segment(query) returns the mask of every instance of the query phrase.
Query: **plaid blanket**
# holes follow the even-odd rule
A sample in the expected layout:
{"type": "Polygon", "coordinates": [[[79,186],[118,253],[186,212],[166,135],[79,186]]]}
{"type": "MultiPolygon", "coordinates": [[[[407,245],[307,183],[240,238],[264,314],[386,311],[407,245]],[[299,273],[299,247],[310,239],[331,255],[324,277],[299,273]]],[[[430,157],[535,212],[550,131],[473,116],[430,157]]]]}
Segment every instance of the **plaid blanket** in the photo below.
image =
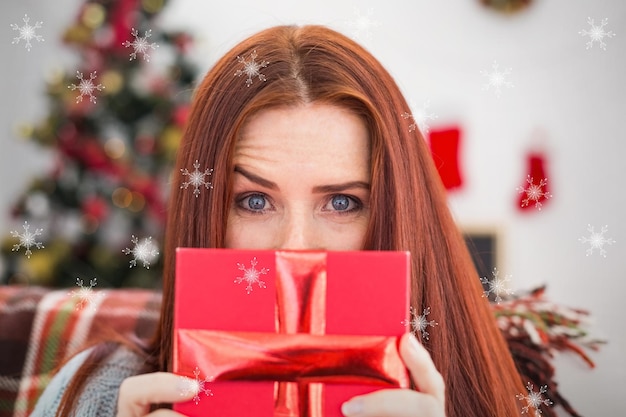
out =
{"type": "Polygon", "coordinates": [[[103,327],[112,328],[123,334],[133,333],[142,338],[149,337],[155,328],[159,313],[161,294],[155,291],[130,289],[93,291],[88,288],[78,288],[74,291],[62,290],[52,290],[39,287],[0,286],[0,417],[25,417],[29,415],[58,365],[82,349],[85,344],[97,337],[103,327]],[[107,323],[99,327],[98,323],[107,323]]]}

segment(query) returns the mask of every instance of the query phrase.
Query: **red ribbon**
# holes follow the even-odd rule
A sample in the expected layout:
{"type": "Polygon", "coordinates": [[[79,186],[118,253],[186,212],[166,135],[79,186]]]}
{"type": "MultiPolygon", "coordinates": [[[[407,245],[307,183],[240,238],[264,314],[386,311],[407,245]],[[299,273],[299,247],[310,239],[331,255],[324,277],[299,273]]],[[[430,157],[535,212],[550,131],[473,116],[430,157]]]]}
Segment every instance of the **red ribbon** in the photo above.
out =
{"type": "Polygon", "coordinates": [[[276,333],[239,332],[187,329],[177,329],[178,343],[178,356],[181,369],[193,369],[197,366],[214,381],[246,380],[251,381],[275,381],[274,415],[284,417],[322,417],[322,383],[354,383],[390,387],[409,387],[408,375],[397,349],[398,337],[377,336],[325,335],[326,297],[326,253],[276,252],[276,333]]]}
{"type": "Polygon", "coordinates": [[[327,383],[348,383],[374,385],[385,387],[395,387],[405,385],[404,365],[397,352],[397,337],[381,336],[312,335],[302,333],[290,335],[255,332],[238,332],[211,330],[178,329],[178,337],[182,363],[189,362],[188,369],[193,369],[192,362],[202,370],[203,374],[210,375],[212,381],[235,381],[240,380],[293,382],[307,384],[314,382],[327,383]]]}

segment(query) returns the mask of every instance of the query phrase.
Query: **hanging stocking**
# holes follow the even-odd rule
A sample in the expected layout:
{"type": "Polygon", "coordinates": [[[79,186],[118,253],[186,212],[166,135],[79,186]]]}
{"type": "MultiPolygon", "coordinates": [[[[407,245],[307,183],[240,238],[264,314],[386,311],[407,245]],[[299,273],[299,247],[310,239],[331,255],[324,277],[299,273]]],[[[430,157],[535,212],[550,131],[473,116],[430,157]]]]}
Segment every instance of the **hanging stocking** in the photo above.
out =
{"type": "Polygon", "coordinates": [[[548,179],[545,170],[545,156],[538,152],[533,152],[528,155],[528,173],[524,185],[517,188],[519,195],[518,206],[522,211],[532,209],[541,210],[544,202],[553,196],[548,191],[548,179]]]}
{"type": "Polygon", "coordinates": [[[431,153],[436,166],[443,183],[447,190],[461,187],[463,181],[458,162],[460,139],[460,128],[454,127],[438,130],[431,130],[429,136],[431,153]]]}

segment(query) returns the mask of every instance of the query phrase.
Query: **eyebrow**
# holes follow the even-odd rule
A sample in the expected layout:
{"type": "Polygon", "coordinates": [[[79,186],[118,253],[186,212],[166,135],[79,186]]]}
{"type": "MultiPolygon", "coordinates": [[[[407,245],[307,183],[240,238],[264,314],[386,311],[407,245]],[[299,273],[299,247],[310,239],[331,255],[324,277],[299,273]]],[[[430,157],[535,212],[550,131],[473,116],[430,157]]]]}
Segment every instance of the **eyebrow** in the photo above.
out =
{"type": "Polygon", "coordinates": [[[370,184],[366,182],[360,181],[351,181],[345,183],[316,186],[312,189],[314,193],[336,193],[351,189],[358,188],[370,191],[370,184]]]}
{"type": "MultiPolygon", "coordinates": [[[[350,181],[345,183],[335,184],[321,185],[313,187],[313,193],[335,193],[356,188],[364,189],[370,191],[370,185],[368,182],[360,181],[350,181]]],[[[242,175],[252,182],[272,190],[279,190],[279,186],[275,183],[250,172],[241,167],[236,164],[233,171],[242,175]]]]}
{"type": "Polygon", "coordinates": [[[242,175],[252,182],[267,188],[274,190],[278,190],[279,188],[276,183],[270,181],[248,171],[237,165],[236,164],[233,171],[242,175]]]}

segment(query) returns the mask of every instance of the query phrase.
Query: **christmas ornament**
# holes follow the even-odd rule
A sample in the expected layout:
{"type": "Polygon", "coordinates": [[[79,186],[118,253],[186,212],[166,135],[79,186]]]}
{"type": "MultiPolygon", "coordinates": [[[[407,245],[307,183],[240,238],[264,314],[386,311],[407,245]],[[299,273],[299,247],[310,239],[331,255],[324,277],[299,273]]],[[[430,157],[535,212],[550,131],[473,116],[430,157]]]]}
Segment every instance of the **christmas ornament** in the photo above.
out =
{"type": "Polygon", "coordinates": [[[524,9],[529,6],[532,2],[532,0],[480,0],[482,4],[490,8],[499,12],[512,13],[520,11],[524,9]]]}

